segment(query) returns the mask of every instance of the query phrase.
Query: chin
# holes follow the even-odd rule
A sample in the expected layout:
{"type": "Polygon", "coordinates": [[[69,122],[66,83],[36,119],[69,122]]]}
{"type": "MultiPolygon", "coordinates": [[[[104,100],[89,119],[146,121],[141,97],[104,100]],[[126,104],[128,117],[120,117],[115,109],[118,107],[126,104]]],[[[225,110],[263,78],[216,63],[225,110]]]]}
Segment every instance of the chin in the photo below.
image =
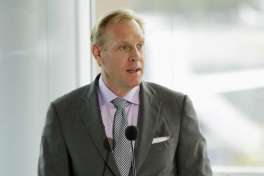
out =
{"type": "Polygon", "coordinates": [[[128,83],[129,87],[133,88],[137,86],[141,83],[141,79],[137,80],[136,80],[132,82],[128,83]]]}

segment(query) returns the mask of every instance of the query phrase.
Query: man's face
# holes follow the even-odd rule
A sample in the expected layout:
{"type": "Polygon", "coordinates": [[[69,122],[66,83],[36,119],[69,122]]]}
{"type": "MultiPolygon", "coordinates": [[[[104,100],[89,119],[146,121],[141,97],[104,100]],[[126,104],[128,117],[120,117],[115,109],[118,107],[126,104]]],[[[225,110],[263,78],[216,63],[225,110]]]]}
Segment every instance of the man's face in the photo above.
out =
{"type": "Polygon", "coordinates": [[[142,78],[144,66],[144,57],[143,53],[144,41],[144,35],[142,30],[138,24],[133,20],[129,21],[122,21],[116,24],[111,24],[105,28],[105,37],[106,41],[103,47],[99,47],[100,53],[99,57],[95,57],[102,70],[102,75],[103,79],[108,87],[117,94],[122,94],[126,93],[134,87],[140,84],[142,78]]]}

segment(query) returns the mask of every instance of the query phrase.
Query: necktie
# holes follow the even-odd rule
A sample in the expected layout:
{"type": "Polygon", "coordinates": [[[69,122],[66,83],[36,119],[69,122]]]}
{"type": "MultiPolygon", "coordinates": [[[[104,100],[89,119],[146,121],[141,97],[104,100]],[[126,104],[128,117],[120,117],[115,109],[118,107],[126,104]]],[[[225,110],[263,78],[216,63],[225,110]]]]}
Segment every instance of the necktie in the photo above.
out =
{"type": "Polygon", "coordinates": [[[125,130],[127,126],[127,118],[125,110],[125,108],[128,104],[128,102],[127,101],[123,99],[118,97],[112,101],[113,105],[115,106],[116,110],[114,117],[113,134],[113,154],[117,165],[120,172],[122,176],[128,176],[130,169],[132,157],[132,151],[130,141],[127,140],[125,136],[125,130]]]}

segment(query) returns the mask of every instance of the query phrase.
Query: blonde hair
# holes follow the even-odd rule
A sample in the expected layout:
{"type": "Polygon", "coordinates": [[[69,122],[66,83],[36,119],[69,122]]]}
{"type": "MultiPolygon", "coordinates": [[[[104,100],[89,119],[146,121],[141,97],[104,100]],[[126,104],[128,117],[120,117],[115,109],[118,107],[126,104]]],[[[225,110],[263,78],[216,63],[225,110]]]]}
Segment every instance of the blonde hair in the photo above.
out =
{"type": "Polygon", "coordinates": [[[140,18],[135,15],[133,11],[129,10],[116,10],[111,12],[105,16],[97,23],[92,30],[91,35],[91,43],[93,44],[97,44],[101,46],[103,46],[105,42],[104,33],[106,31],[104,31],[108,24],[112,23],[114,24],[118,23],[122,21],[128,21],[135,20],[142,30],[144,33],[144,29],[143,22],[140,18]]]}

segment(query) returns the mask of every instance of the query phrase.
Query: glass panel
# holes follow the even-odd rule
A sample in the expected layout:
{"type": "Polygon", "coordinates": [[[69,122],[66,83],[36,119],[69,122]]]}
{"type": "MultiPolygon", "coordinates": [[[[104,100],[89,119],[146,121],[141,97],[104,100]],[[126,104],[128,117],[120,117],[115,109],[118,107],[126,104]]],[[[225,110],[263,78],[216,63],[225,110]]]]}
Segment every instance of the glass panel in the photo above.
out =
{"type": "MultiPolygon", "coordinates": [[[[209,155],[212,163],[216,168],[224,166],[243,166],[264,167],[264,154],[263,150],[264,140],[264,122],[263,118],[264,111],[263,107],[264,97],[264,19],[264,1],[258,0],[198,0],[194,1],[190,0],[129,0],[122,2],[122,7],[132,8],[142,16],[145,22],[146,32],[146,64],[145,79],[162,84],[176,90],[189,94],[193,101],[199,116],[202,130],[207,138],[209,155]]],[[[103,1],[97,1],[99,14],[112,8],[113,4],[109,8],[103,1]]],[[[117,0],[115,8],[120,7],[117,0]]]]}

